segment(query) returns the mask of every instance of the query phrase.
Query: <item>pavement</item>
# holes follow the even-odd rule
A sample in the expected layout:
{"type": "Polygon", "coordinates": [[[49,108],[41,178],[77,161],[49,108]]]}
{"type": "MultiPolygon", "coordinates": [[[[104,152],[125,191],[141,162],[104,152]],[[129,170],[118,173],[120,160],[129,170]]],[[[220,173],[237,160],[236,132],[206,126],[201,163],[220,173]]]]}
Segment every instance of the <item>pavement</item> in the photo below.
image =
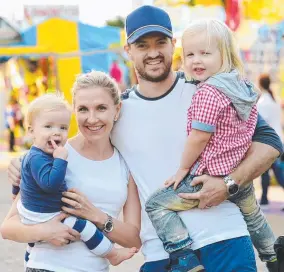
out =
{"type": "MultiPolygon", "coordinates": [[[[26,245],[4,240],[0,236],[0,272],[23,272],[23,257],[26,245]]],[[[276,186],[271,186],[269,193],[269,198],[271,201],[269,208],[264,211],[276,235],[284,234],[284,212],[279,211],[284,205],[284,193],[282,189],[276,186]]],[[[11,186],[7,180],[7,173],[6,169],[10,160],[20,154],[18,153],[13,153],[13,154],[2,151],[0,155],[0,181],[1,185],[0,196],[0,223],[3,221],[11,205],[11,186]]],[[[141,253],[138,253],[131,259],[121,264],[120,266],[111,268],[110,272],[134,272],[139,271],[139,268],[143,262],[143,257],[141,253]]],[[[257,257],[258,272],[266,272],[263,262],[262,264],[257,257]]],[[[259,180],[256,180],[255,183],[257,196],[259,197],[261,192],[260,187],[259,180]]]]}

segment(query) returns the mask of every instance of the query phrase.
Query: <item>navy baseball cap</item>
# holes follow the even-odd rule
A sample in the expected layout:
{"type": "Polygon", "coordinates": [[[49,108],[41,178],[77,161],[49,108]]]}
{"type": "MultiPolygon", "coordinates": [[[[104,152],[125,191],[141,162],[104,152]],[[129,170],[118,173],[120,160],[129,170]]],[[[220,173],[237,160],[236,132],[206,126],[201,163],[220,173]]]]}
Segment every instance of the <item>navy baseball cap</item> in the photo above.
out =
{"type": "Polygon", "coordinates": [[[126,19],[126,24],[127,42],[131,44],[141,37],[149,33],[156,32],[161,33],[165,35],[170,38],[173,38],[171,21],[169,15],[163,10],[154,6],[145,5],[138,8],[129,14],[126,19]]]}

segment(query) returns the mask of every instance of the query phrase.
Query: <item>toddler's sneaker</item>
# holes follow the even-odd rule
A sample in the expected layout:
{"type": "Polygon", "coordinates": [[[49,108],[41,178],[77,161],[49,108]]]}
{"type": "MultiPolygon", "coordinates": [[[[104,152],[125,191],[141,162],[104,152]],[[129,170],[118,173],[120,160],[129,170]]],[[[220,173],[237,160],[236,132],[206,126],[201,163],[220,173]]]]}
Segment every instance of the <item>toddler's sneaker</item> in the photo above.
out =
{"type": "Polygon", "coordinates": [[[184,249],[171,253],[170,255],[171,263],[171,267],[170,271],[173,272],[204,272],[205,270],[203,266],[192,249],[184,249]]]}

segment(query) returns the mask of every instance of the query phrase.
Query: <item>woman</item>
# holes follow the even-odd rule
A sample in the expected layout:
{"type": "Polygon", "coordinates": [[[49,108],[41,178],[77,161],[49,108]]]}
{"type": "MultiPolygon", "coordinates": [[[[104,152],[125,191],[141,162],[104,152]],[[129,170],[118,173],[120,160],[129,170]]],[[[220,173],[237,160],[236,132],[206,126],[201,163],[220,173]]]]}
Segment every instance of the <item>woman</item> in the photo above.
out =
{"type": "MultiPolygon", "coordinates": [[[[276,132],[282,141],[283,143],[283,133],[281,121],[281,117],[282,113],[280,104],[276,102],[272,91],[270,87],[270,83],[271,83],[269,75],[264,74],[259,77],[259,86],[262,92],[262,94],[258,102],[258,110],[261,115],[264,119],[276,132]]],[[[267,199],[268,188],[270,184],[270,180],[269,169],[261,176],[262,186],[262,196],[260,202],[261,205],[266,206],[269,204],[268,197],[267,199]]],[[[284,189],[284,174],[282,164],[280,158],[272,164],[271,168],[273,171],[277,181],[284,189]]]]}
{"type": "MultiPolygon", "coordinates": [[[[125,247],[134,247],[138,248],[142,245],[139,238],[140,222],[140,202],[135,184],[122,157],[110,142],[110,133],[119,115],[121,105],[117,84],[104,73],[94,71],[79,76],[73,86],[73,104],[79,131],[78,135],[68,141],[66,145],[68,152],[68,165],[66,179],[68,188],[77,188],[64,193],[62,201],[69,205],[62,208],[66,212],[84,218],[94,223],[98,228],[111,231],[106,234],[109,239],[125,247]],[[117,220],[122,207],[124,216],[124,222],[117,220]]],[[[78,240],[78,233],[60,222],[66,215],[62,214],[47,223],[31,226],[21,225],[16,206],[16,200],[13,205],[2,226],[1,230],[3,238],[25,243],[36,242],[35,246],[30,253],[26,271],[81,271],[104,272],[109,271],[107,261],[103,258],[94,256],[82,242],[78,240]],[[42,243],[38,241],[45,241],[48,243],[42,243]],[[64,247],[58,248],[59,245],[64,247]]]]}

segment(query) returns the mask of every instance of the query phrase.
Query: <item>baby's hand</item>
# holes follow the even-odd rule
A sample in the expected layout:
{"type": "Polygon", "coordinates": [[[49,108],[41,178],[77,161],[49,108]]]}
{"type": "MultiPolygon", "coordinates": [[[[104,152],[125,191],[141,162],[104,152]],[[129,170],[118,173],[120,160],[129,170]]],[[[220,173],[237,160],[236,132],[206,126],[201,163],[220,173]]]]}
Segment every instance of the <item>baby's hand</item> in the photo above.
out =
{"type": "Polygon", "coordinates": [[[187,174],[189,170],[190,169],[183,169],[179,168],[176,174],[177,175],[175,175],[165,182],[165,186],[168,187],[174,184],[174,190],[176,190],[178,186],[183,179],[187,174]]]}
{"type": "Polygon", "coordinates": [[[65,160],[66,160],[68,156],[68,152],[66,148],[62,146],[58,146],[53,139],[52,141],[51,139],[51,142],[53,146],[54,150],[53,155],[54,158],[59,158],[65,160]]]}
{"type": "Polygon", "coordinates": [[[174,184],[176,180],[175,181],[175,176],[172,176],[172,177],[167,180],[166,179],[165,186],[167,188],[174,184]]]}

